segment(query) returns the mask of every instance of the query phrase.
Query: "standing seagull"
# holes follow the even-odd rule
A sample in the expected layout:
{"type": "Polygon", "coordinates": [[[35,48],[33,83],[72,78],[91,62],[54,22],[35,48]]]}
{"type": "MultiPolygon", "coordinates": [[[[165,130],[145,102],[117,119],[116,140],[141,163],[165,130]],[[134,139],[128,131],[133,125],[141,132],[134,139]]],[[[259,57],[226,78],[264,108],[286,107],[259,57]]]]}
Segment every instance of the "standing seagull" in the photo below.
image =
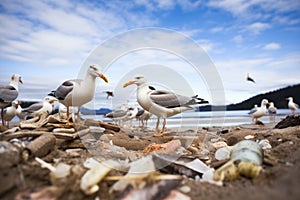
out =
{"type": "Polygon", "coordinates": [[[12,106],[8,107],[4,110],[4,118],[7,123],[7,127],[9,127],[9,122],[15,117],[17,108],[18,106],[18,100],[17,102],[16,100],[12,102],[12,106]]]}
{"type": "Polygon", "coordinates": [[[22,113],[28,116],[33,117],[41,116],[44,113],[48,113],[48,115],[52,113],[54,109],[54,102],[58,100],[52,97],[45,97],[42,102],[38,102],[33,104],[26,108],[22,109],[22,113]]]}
{"type": "Polygon", "coordinates": [[[21,79],[21,76],[17,74],[13,74],[15,75],[12,75],[11,80],[9,85],[0,85],[0,106],[1,110],[2,126],[5,126],[4,113],[4,108],[9,106],[13,100],[14,101],[17,98],[18,94],[18,82],[23,83],[21,79]]]}
{"type": "Polygon", "coordinates": [[[69,108],[70,106],[74,106],[78,107],[78,113],[79,115],[80,107],[83,105],[89,102],[93,99],[95,91],[95,83],[96,77],[100,77],[102,79],[106,82],[108,82],[108,81],[107,77],[102,74],[101,69],[98,65],[92,65],[88,67],[86,75],[84,80],[78,80],[80,79],[72,80],[68,80],[62,83],[56,90],[49,94],[57,98],[59,101],[61,103],[67,107],[67,124],[69,124],[69,108]]]}
{"type": "Polygon", "coordinates": [[[257,122],[257,119],[261,117],[266,114],[267,110],[267,109],[266,105],[269,104],[267,99],[263,99],[261,103],[261,106],[257,108],[257,110],[251,114],[252,116],[252,120],[253,122],[257,122]]]}
{"type": "Polygon", "coordinates": [[[246,81],[247,79],[247,81],[251,81],[251,82],[255,83],[254,79],[249,76],[249,73],[247,73],[246,81]]]}
{"type": "Polygon", "coordinates": [[[293,97],[290,97],[285,99],[289,101],[288,104],[289,109],[292,111],[292,115],[295,115],[296,113],[296,111],[299,107],[299,105],[293,102],[293,97]]]}
{"type": "Polygon", "coordinates": [[[275,121],[275,116],[277,112],[277,108],[275,106],[273,102],[270,102],[270,106],[268,108],[268,112],[270,116],[270,121],[275,121]]]}
{"type": "Polygon", "coordinates": [[[160,116],[164,119],[161,131],[160,133],[155,134],[155,136],[163,136],[165,128],[166,122],[166,118],[180,113],[184,111],[193,109],[191,105],[207,103],[209,102],[195,96],[191,97],[176,94],[172,92],[164,90],[152,90],[147,84],[146,78],[142,75],[136,75],[133,80],[125,83],[122,87],[126,87],[132,84],[137,84],[137,100],[141,107],[151,113],[157,116],[158,120],[157,127],[158,127],[160,116]]]}

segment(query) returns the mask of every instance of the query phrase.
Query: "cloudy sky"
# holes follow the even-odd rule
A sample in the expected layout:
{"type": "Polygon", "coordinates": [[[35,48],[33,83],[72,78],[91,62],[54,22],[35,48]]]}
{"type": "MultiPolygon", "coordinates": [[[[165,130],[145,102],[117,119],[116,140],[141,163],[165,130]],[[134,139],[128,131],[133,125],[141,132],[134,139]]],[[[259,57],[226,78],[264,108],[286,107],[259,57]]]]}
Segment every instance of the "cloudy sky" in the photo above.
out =
{"type": "MultiPolygon", "coordinates": [[[[237,103],[257,94],[274,90],[290,85],[299,83],[300,71],[300,1],[296,0],[169,0],[132,0],[124,1],[113,0],[109,1],[95,0],[56,0],[52,1],[34,0],[25,1],[21,0],[0,0],[0,84],[8,84],[11,74],[16,73],[21,75],[24,82],[20,87],[19,99],[29,99],[40,100],[50,91],[56,88],[64,80],[78,77],[79,72],[88,65],[93,56],[103,56],[110,57],[111,61],[99,63],[110,80],[109,85],[99,81],[96,93],[97,105],[106,105],[104,90],[112,90],[119,91],[120,80],[129,79],[123,74],[130,74],[151,65],[155,68],[161,66],[166,69],[171,68],[173,72],[178,72],[192,89],[187,92],[181,87],[176,88],[171,79],[178,76],[165,76],[164,88],[169,88],[180,93],[191,92],[196,93],[212,102],[217,102],[211,93],[215,86],[208,82],[205,72],[198,74],[193,69],[189,60],[184,60],[178,52],[190,50],[188,46],[178,46],[173,37],[163,36],[165,32],[178,34],[186,37],[184,44],[192,41],[205,50],[199,54],[199,58],[207,56],[211,62],[207,66],[214,67],[221,82],[225,97],[225,103],[237,103]],[[143,50],[133,51],[135,41],[139,43],[142,39],[141,32],[136,36],[136,30],[142,30],[149,27],[162,30],[158,42],[151,31],[146,31],[145,38],[153,36],[153,41],[145,44],[143,50]],[[119,36],[127,47],[132,45],[132,48],[124,49],[128,51],[125,57],[114,54],[117,49],[123,49],[118,45],[104,45],[119,36]],[[159,51],[155,49],[147,49],[147,45],[152,45],[161,42],[168,51],[159,51]],[[248,72],[256,80],[256,84],[244,80],[248,72]],[[103,44],[106,51],[95,53],[103,44]],[[132,33],[130,40],[126,40],[127,33],[132,33]],[[117,58],[109,55],[117,55],[117,58]]],[[[165,69],[162,73],[168,73],[165,69]]],[[[151,82],[151,72],[149,78],[151,82]]]]}

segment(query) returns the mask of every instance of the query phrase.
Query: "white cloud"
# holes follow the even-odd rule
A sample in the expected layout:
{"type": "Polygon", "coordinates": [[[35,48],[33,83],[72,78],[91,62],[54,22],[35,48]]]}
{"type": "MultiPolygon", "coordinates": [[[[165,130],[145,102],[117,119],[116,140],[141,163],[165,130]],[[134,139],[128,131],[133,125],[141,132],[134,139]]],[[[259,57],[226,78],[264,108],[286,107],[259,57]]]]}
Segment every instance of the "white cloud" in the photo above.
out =
{"type": "Polygon", "coordinates": [[[243,42],[243,36],[242,35],[238,35],[236,36],[232,39],[235,43],[240,44],[243,42]]]}
{"type": "Polygon", "coordinates": [[[281,48],[280,44],[276,43],[268,43],[270,44],[266,44],[263,48],[265,50],[277,50],[281,48]]]}
{"type": "Polygon", "coordinates": [[[267,23],[258,22],[254,22],[256,23],[253,23],[249,25],[245,28],[245,31],[247,31],[251,32],[256,35],[260,34],[263,31],[267,29],[271,28],[271,25],[267,23]]]}

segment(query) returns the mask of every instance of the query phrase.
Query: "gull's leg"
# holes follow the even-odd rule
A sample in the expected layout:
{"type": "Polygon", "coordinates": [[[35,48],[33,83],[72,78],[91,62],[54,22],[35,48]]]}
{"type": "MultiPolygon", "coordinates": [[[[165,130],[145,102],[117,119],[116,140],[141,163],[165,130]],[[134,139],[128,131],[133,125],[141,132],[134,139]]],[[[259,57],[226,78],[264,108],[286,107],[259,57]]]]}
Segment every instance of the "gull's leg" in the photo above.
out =
{"type": "Polygon", "coordinates": [[[67,121],[66,125],[68,126],[71,125],[70,120],[69,106],[65,106],[67,107],[66,116],[67,114],[67,121]]]}
{"type": "Polygon", "coordinates": [[[158,127],[160,122],[160,117],[158,117],[156,125],[155,131],[158,131],[158,127]]]}
{"type": "Polygon", "coordinates": [[[166,123],[166,118],[164,118],[162,126],[161,132],[154,135],[154,136],[158,137],[156,136],[164,136],[165,127],[166,123]]]}
{"type": "Polygon", "coordinates": [[[2,126],[4,127],[5,126],[4,113],[4,108],[1,108],[1,112],[2,126]]]}
{"type": "MultiPolygon", "coordinates": [[[[80,113],[80,109],[81,107],[79,105],[77,112],[77,120],[75,121],[80,122],[81,120],[80,113]]],[[[75,119],[76,119],[76,118],[75,117],[75,119]]]]}

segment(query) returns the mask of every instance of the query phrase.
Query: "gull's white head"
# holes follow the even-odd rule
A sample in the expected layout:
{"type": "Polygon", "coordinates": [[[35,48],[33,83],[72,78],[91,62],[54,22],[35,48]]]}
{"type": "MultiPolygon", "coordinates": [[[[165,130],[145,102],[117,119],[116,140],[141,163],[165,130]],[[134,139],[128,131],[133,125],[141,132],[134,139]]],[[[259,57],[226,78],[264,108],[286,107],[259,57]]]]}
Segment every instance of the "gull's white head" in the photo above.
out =
{"type": "Polygon", "coordinates": [[[261,106],[265,106],[270,103],[268,101],[267,99],[263,99],[261,103],[261,106]]]}
{"type": "Polygon", "coordinates": [[[99,77],[105,81],[106,83],[108,82],[108,78],[103,74],[102,75],[102,71],[101,67],[97,66],[99,65],[92,64],[94,65],[90,65],[88,69],[88,74],[89,74],[93,77],[95,77],[93,78],[99,77]]]}
{"type": "Polygon", "coordinates": [[[43,101],[46,101],[50,103],[51,104],[55,102],[56,100],[57,102],[57,99],[53,97],[49,96],[45,97],[43,101]]]}
{"type": "Polygon", "coordinates": [[[135,84],[139,86],[140,85],[147,83],[147,79],[142,75],[135,75],[133,79],[133,80],[127,82],[122,86],[125,87],[126,87],[130,85],[135,84]]]}
{"type": "Polygon", "coordinates": [[[292,102],[293,101],[293,97],[289,97],[287,98],[285,99],[292,102]]]}
{"type": "Polygon", "coordinates": [[[272,102],[270,102],[270,107],[274,107],[274,103],[272,102]]]}

